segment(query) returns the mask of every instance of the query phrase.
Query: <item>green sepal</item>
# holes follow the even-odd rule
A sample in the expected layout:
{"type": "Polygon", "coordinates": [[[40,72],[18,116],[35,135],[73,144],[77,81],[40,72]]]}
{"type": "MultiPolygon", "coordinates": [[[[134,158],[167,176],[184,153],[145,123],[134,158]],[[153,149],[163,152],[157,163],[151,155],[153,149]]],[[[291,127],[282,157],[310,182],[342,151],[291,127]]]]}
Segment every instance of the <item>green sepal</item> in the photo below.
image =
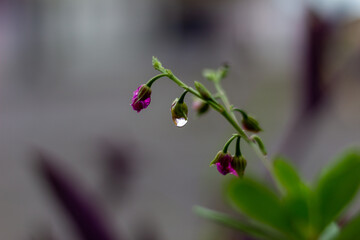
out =
{"type": "Polygon", "coordinates": [[[209,91],[204,85],[199,82],[195,81],[194,84],[195,87],[200,94],[202,98],[203,97],[204,100],[208,100],[212,99],[212,95],[209,91]]]}
{"type": "Polygon", "coordinates": [[[214,159],[211,161],[209,166],[211,166],[216,163],[218,163],[220,159],[224,157],[227,153],[222,152],[224,151],[219,151],[216,155],[214,159]]]}
{"type": "Polygon", "coordinates": [[[262,130],[257,120],[254,118],[248,115],[247,116],[247,117],[242,119],[242,124],[245,130],[255,132],[255,133],[261,131],[262,131],[262,130]]]}
{"type": "Polygon", "coordinates": [[[242,156],[235,156],[234,155],[233,160],[231,163],[232,168],[236,171],[239,177],[243,177],[244,176],[244,172],[247,165],[247,163],[246,159],[242,156]]]}
{"type": "Polygon", "coordinates": [[[140,101],[142,101],[149,97],[150,96],[152,91],[150,87],[145,84],[143,84],[139,90],[138,95],[136,101],[136,103],[140,101]]]}
{"type": "Polygon", "coordinates": [[[259,148],[263,155],[267,155],[267,151],[265,146],[263,142],[259,136],[257,135],[253,135],[249,138],[251,139],[255,142],[256,142],[259,148]]]}

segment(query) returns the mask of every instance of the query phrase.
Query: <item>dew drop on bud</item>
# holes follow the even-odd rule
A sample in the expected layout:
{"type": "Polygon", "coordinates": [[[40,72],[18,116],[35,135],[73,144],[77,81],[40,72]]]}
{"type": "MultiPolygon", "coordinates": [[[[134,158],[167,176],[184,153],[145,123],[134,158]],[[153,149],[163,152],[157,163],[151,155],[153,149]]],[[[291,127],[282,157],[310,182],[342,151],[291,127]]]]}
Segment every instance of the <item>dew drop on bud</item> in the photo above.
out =
{"type": "Polygon", "coordinates": [[[182,127],[185,126],[188,121],[187,119],[186,121],[186,119],[182,117],[183,118],[174,118],[173,120],[174,124],[178,127],[182,127]]]}
{"type": "Polygon", "coordinates": [[[174,123],[177,127],[183,127],[188,121],[188,110],[187,105],[183,102],[183,97],[185,96],[186,92],[185,92],[180,99],[182,99],[181,102],[177,97],[173,102],[170,110],[171,110],[172,119],[174,123]]]}

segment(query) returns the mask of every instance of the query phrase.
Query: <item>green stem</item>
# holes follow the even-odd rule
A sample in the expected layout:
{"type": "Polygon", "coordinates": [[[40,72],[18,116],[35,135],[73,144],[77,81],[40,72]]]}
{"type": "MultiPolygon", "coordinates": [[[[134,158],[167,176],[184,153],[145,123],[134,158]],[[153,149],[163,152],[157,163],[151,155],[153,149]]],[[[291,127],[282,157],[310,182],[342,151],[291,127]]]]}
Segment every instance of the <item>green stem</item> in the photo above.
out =
{"type": "Polygon", "coordinates": [[[174,82],[179,86],[199,98],[205,101],[212,107],[222,115],[224,116],[226,120],[230,123],[241,137],[251,146],[262,162],[274,180],[275,180],[276,184],[280,191],[283,191],[278,184],[275,177],[273,168],[266,156],[263,155],[258,145],[253,142],[239,125],[233,112],[230,111],[231,107],[230,103],[226,95],[219,82],[215,82],[215,86],[218,92],[219,96],[224,103],[225,107],[216,102],[216,100],[212,99],[209,100],[203,99],[201,95],[195,90],[184,83],[179,79],[169,70],[165,70],[163,74],[158,75],[153,78],[149,82],[153,80],[154,81],[159,78],[166,76],[174,82]]]}
{"type": "Polygon", "coordinates": [[[196,96],[202,99],[201,95],[195,90],[184,83],[174,75],[170,72],[168,72],[167,75],[167,77],[177,84],[177,85],[191,93],[196,96]]]}
{"type": "Polygon", "coordinates": [[[206,100],[194,89],[190,87],[184,83],[173,74],[169,71],[168,70],[167,77],[170,79],[178,85],[187,91],[191,93],[197,97],[205,101],[217,111],[221,113],[223,111],[224,111],[223,107],[213,100],[206,100]]]}
{"type": "Polygon", "coordinates": [[[225,111],[221,112],[221,113],[234,128],[238,133],[241,137],[243,137],[246,142],[250,142],[250,140],[246,133],[244,132],[238,124],[236,120],[230,115],[228,111],[225,111]]]}
{"type": "Polygon", "coordinates": [[[223,153],[227,153],[228,152],[228,148],[232,141],[237,137],[239,136],[237,135],[233,135],[226,143],[223,148],[223,153]]]}
{"type": "Polygon", "coordinates": [[[152,87],[150,86],[157,80],[162,77],[164,77],[168,75],[169,74],[164,73],[162,74],[160,74],[155,76],[149,80],[146,84],[148,87],[152,87]]]}
{"type": "Polygon", "coordinates": [[[242,155],[241,152],[240,145],[240,141],[241,137],[239,135],[236,142],[236,149],[235,156],[240,157],[242,155]]]}
{"type": "Polygon", "coordinates": [[[221,113],[235,129],[241,137],[245,138],[244,139],[253,149],[262,162],[265,167],[268,171],[276,183],[277,187],[278,187],[280,192],[282,191],[282,190],[276,180],[273,168],[269,161],[267,157],[263,155],[261,150],[257,144],[256,144],[251,140],[249,138],[246,134],[239,126],[229,114],[227,111],[225,111],[221,113]]]}
{"type": "MultiPolygon", "coordinates": [[[[274,170],[272,165],[268,159],[262,152],[259,145],[255,144],[247,135],[242,129],[239,125],[233,112],[229,111],[231,110],[231,105],[225,93],[221,86],[220,81],[218,81],[214,83],[220,97],[224,103],[227,109],[227,111],[220,112],[228,121],[235,129],[241,137],[243,137],[246,142],[251,146],[271,176],[274,180],[275,184],[281,194],[282,192],[283,194],[283,190],[280,185],[275,176],[274,170]]],[[[243,111],[239,109],[237,110],[242,114],[244,118],[248,115],[243,111]]]]}
{"type": "MultiPolygon", "coordinates": [[[[241,137],[243,137],[246,142],[251,146],[262,162],[265,167],[269,172],[272,177],[275,181],[276,184],[280,191],[282,191],[277,181],[276,180],[273,168],[270,162],[267,158],[268,157],[263,155],[261,150],[258,145],[253,142],[241,128],[239,125],[233,112],[229,111],[231,110],[231,105],[227,97],[225,92],[220,83],[220,81],[215,81],[215,86],[221,99],[224,103],[225,106],[227,110],[221,113],[235,129],[241,137]]],[[[236,110],[238,111],[242,114],[244,118],[247,117],[246,113],[240,109],[236,110]]]]}
{"type": "Polygon", "coordinates": [[[229,111],[232,118],[234,118],[236,122],[237,122],[236,118],[234,114],[230,112],[231,105],[227,97],[225,92],[220,83],[220,81],[215,81],[215,83],[214,84],[220,98],[223,102],[227,111],[229,111]]]}
{"type": "Polygon", "coordinates": [[[249,137],[247,135],[244,131],[239,125],[237,120],[234,114],[231,110],[231,105],[228,99],[224,89],[222,87],[220,81],[215,81],[215,88],[217,89],[219,97],[220,97],[224,104],[226,109],[227,110],[221,113],[235,129],[239,134],[239,135],[245,139],[245,141],[249,143],[250,141],[249,137]]]}
{"type": "Polygon", "coordinates": [[[237,108],[233,108],[232,110],[234,111],[238,111],[240,114],[241,112],[241,114],[243,118],[243,119],[247,120],[248,116],[246,112],[242,110],[237,108]]]}
{"type": "Polygon", "coordinates": [[[229,113],[230,107],[231,106],[225,94],[225,92],[222,88],[219,82],[215,84],[218,91],[219,96],[222,100],[226,106],[225,108],[212,99],[210,100],[203,99],[201,95],[195,90],[184,83],[174,75],[171,71],[167,70],[166,76],[173,81],[179,86],[191,93],[197,97],[204,100],[205,101],[217,111],[225,117],[229,123],[233,126],[240,136],[244,138],[246,142],[250,142],[250,140],[246,133],[242,130],[237,121],[233,113],[229,113]]]}
{"type": "Polygon", "coordinates": [[[178,103],[183,103],[184,101],[185,96],[188,92],[186,89],[180,97],[178,101],[178,103]]]}

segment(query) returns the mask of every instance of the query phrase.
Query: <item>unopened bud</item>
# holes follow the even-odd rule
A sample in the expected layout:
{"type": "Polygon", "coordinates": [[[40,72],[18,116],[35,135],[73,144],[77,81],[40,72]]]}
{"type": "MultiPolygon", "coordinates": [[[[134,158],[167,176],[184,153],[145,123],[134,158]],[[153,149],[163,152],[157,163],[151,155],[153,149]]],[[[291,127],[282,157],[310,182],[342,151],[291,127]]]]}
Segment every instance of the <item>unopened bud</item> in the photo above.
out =
{"type": "Polygon", "coordinates": [[[237,108],[233,108],[232,111],[236,111],[240,113],[241,113],[242,117],[242,124],[244,129],[248,131],[257,132],[262,131],[262,130],[257,120],[250,116],[243,110],[237,108]]]}
{"type": "Polygon", "coordinates": [[[261,131],[262,131],[262,130],[257,120],[250,116],[249,116],[242,118],[242,124],[245,130],[255,132],[255,133],[261,131]]]}
{"type": "Polygon", "coordinates": [[[153,56],[152,59],[152,64],[154,68],[155,69],[161,72],[165,72],[163,71],[165,70],[161,63],[157,58],[153,56]]]}
{"type": "Polygon", "coordinates": [[[231,161],[231,166],[236,172],[239,177],[243,177],[245,169],[247,165],[247,163],[246,159],[242,156],[234,156],[232,162],[231,161]]]}
{"type": "Polygon", "coordinates": [[[216,79],[216,72],[214,70],[210,69],[205,69],[203,72],[203,77],[210,81],[215,81],[216,79]]]}
{"type": "Polygon", "coordinates": [[[215,165],[216,165],[217,169],[222,175],[226,175],[229,173],[237,176],[238,175],[234,168],[232,166],[233,157],[228,153],[224,153],[223,151],[219,151],[215,158],[210,164],[210,166],[215,165]]]}
{"type": "Polygon", "coordinates": [[[172,119],[174,123],[177,127],[182,127],[187,123],[188,119],[188,109],[187,105],[183,102],[179,102],[179,98],[176,98],[172,104],[171,107],[171,111],[172,119]]]}
{"type": "Polygon", "coordinates": [[[151,88],[149,87],[145,84],[138,86],[137,90],[134,91],[131,105],[135,111],[139,112],[143,109],[147,108],[151,101],[151,88]]]}
{"type": "Polygon", "coordinates": [[[249,138],[251,139],[256,143],[257,143],[260,150],[263,155],[267,155],[267,151],[264,144],[263,143],[260,137],[256,135],[253,135],[249,138]]]}
{"type": "Polygon", "coordinates": [[[194,97],[192,105],[193,110],[195,110],[199,116],[205,113],[209,110],[209,104],[202,100],[202,99],[195,97],[194,97]]]}
{"type": "Polygon", "coordinates": [[[212,95],[211,94],[204,85],[199,82],[195,81],[194,83],[195,87],[202,97],[206,100],[210,100],[212,95]]]}
{"type": "Polygon", "coordinates": [[[222,67],[218,70],[219,78],[220,80],[225,78],[227,76],[229,69],[229,65],[226,63],[224,63],[222,67]]]}

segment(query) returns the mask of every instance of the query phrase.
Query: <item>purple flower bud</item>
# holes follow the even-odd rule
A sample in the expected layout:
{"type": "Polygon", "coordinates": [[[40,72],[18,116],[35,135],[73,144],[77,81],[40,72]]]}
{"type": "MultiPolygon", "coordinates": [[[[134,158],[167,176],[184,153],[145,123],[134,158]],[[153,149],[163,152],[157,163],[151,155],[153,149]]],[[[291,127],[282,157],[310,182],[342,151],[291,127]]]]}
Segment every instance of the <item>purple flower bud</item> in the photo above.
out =
{"type": "Polygon", "coordinates": [[[224,153],[221,151],[220,151],[210,165],[216,164],[215,165],[217,166],[217,170],[223,175],[227,175],[228,173],[238,176],[237,172],[236,171],[232,166],[233,157],[229,154],[228,153],[224,153]]]}
{"type": "Polygon", "coordinates": [[[205,113],[209,110],[209,104],[202,100],[202,99],[195,97],[193,100],[192,106],[193,110],[195,110],[197,112],[198,116],[199,116],[205,113]]]}
{"type": "Polygon", "coordinates": [[[147,108],[151,101],[151,97],[150,99],[151,93],[151,88],[144,84],[138,87],[136,91],[134,91],[131,105],[135,111],[139,112],[143,109],[147,108]]]}

